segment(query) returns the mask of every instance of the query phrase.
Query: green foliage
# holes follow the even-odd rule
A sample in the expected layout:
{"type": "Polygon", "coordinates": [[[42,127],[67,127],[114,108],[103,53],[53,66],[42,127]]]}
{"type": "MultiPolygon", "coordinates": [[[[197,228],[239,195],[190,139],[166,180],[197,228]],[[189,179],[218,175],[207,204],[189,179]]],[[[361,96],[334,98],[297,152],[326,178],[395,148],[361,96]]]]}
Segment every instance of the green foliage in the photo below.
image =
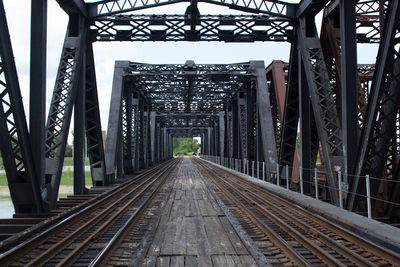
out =
{"type": "Polygon", "coordinates": [[[196,139],[191,138],[175,137],[177,138],[173,138],[173,154],[176,155],[185,155],[183,154],[192,155],[193,153],[197,153],[198,147],[199,149],[199,144],[198,144],[196,139]]]}
{"type": "Polygon", "coordinates": [[[72,157],[72,145],[67,144],[66,147],[65,153],[65,157],[72,157]]]}
{"type": "MultiPolygon", "coordinates": [[[[73,157],[65,157],[64,160],[64,165],[62,166],[73,166],[73,159],[74,161],[73,157]]],[[[85,160],[85,165],[88,166],[89,166],[90,162],[89,164],[89,158],[86,157],[85,160]]]]}
{"type": "MultiPolygon", "coordinates": [[[[72,186],[73,184],[73,171],[69,170],[62,172],[61,182],[61,186],[62,185],[72,186]]],[[[91,187],[92,185],[91,175],[90,171],[85,171],[85,182],[86,186],[91,187]]]]}
{"type": "MultiPolygon", "coordinates": [[[[72,186],[73,184],[73,171],[69,170],[62,172],[61,182],[60,183],[61,185],[72,186]]],[[[91,175],[90,171],[86,171],[85,174],[85,183],[88,187],[92,186],[91,175]]],[[[8,184],[8,182],[5,174],[0,174],[0,186],[7,186],[8,184]]]]}

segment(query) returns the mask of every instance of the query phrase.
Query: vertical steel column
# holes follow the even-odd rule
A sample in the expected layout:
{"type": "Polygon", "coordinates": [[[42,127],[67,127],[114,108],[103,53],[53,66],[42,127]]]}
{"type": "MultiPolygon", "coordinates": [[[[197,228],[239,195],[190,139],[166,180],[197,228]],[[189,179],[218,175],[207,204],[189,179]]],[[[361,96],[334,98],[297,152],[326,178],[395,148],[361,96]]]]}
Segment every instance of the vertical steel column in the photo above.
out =
{"type": "MultiPolygon", "coordinates": [[[[304,193],[309,195],[311,192],[311,166],[312,168],[311,159],[311,113],[309,93],[309,88],[307,83],[307,79],[304,72],[305,71],[301,59],[299,57],[298,64],[298,75],[299,79],[298,86],[299,106],[300,122],[300,169],[301,181],[304,185],[301,185],[304,193]]],[[[301,57],[299,53],[298,56],[301,57]]]]}
{"type": "Polygon", "coordinates": [[[317,127],[319,139],[321,143],[322,152],[326,170],[328,186],[329,185],[331,201],[335,206],[339,206],[338,191],[337,192],[338,185],[334,173],[334,166],[343,166],[343,147],[341,129],[338,118],[336,106],[332,91],[330,87],[330,82],[325,63],[320,42],[318,36],[315,25],[314,16],[306,16],[299,19],[300,24],[298,31],[298,42],[310,92],[311,101],[317,127]]]}
{"type": "Polygon", "coordinates": [[[299,96],[299,69],[298,71],[299,62],[298,49],[292,44],[291,50],[287,84],[285,97],[284,112],[282,121],[281,134],[279,157],[279,162],[281,166],[292,166],[288,171],[292,173],[287,174],[288,177],[291,177],[293,182],[298,180],[299,174],[298,165],[297,133],[299,118],[299,96]]]}
{"type": "Polygon", "coordinates": [[[138,92],[135,92],[134,95],[133,103],[134,111],[133,109],[134,125],[134,136],[133,138],[134,142],[133,146],[134,162],[134,168],[137,172],[140,168],[140,121],[139,123],[140,117],[140,100],[138,94],[138,92]]]}
{"type": "Polygon", "coordinates": [[[139,133],[138,131],[139,137],[139,144],[138,142],[139,148],[139,169],[143,169],[144,167],[144,158],[145,154],[144,147],[144,111],[145,101],[143,97],[139,95],[139,133]]]}
{"type": "Polygon", "coordinates": [[[163,146],[162,144],[163,150],[163,161],[166,161],[167,159],[167,152],[168,154],[167,149],[168,151],[167,146],[167,129],[165,128],[163,128],[163,146]]]}
{"type": "MultiPolygon", "coordinates": [[[[86,44],[81,47],[82,51],[82,67],[77,74],[79,75],[77,90],[74,106],[74,145],[73,143],[74,151],[74,160],[73,158],[74,166],[74,195],[83,194],[87,192],[85,185],[85,172],[84,168],[85,156],[85,134],[84,130],[85,126],[85,107],[86,71],[86,44]]],[[[85,26],[85,22],[83,18],[79,18],[79,25],[81,32],[85,26]]]]}
{"type": "Polygon", "coordinates": [[[161,127],[159,122],[157,122],[156,131],[156,162],[159,163],[161,162],[161,127]]]}
{"type": "Polygon", "coordinates": [[[93,186],[100,186],[105,185],[106,181],[105,160],[104,146],[103,139],[100,115],[98,93],[96,79],[95,67],[92,43],[87,43],[86,60],[86,84],[85,107],[85,122],[87,142],[87,149],[90,165],[93,186]]]}
{"type": "Polygon", "coordinates": [[[122,110],[121,119],[122,119],[121,126],[122,127],[120,137],[123,142],[119,145],[123,150],[123,167],[124,173],[129,174],[133,174],[134,164],[134,159],[133,150],[134,144],[132,143],[134,136],[134,130],[133,128],[134,124],[133,113],[134,108],[132,88],[132,84],[126,83],[124,87],[122,106],[122,110]]]}
{"type": "Polygon", "coordinates": [[[201,136],[201,154],[204,155],[205,155],[205,149],[204,151],[205,147],[205,137],[204,132],[201,136]]]}
{"type": "Polygon", "coordinates": [[[232,104],[230,103],[226,106],[227,128],[227,153],[226,157],[229,159],[231,156],[232,158],[233,150],[233,140],[232,133],[233,135],[232,124],[233,117],[232,112],[232,104]]]}
{"type": "Polygon", "coordinates": [[[224,148],[225,142],[225,124],[224,113],[225,112],[221,111],[219,113],[219,146],[220,152],[219,150],[219,155],[221,158],[221,160],[224,156],[225,146],[224,148]]]}
{"type": "Polygon", "coordinates": [[[355,8],[356,4],[356,0],[340,0],[340,5],[339,9],[340,13],[340,20],[341,58],[341,104],[341,115],[342,123],[344,167],[343,176],[344,183],[348,183],[348,175],[353,175],[352,171],[354,167],[356,156],[358,137],[358,95],[357,80],[358,76],[357,65],[356,29],[356,12],[355,8]]]}
{"type": "Polygon", "coordinates": [[[245,86],[247,92],[246,96],[247,106],[247,126],[248,130],[247,143],[247,158],[252,159],[258,161],[263,161],[264,159],[263,151],[262,140],[260,133],[259,116],[258,112],[259,104],[257,101],[257,90],[254,85],[254,83],[252,87],[251,83],[247,83],[245,86]]]}
{"type": "Polygon", "coordinates": [[[41,196],[39,178],[36,174],[28,131],[18,79],[5,13],[2,0],[0,0],[0,137],[0,149],[7,178],[11,196],[15,209],[16,213],[24,213],[41,212],[45,210],[41,196]]]}
{"type": "Polygon", "coordinates": [[[232,114],[231,131],[232,153],[231,158],[238,158],[240,153],[239,126],[239,118],[237,104],[237,100],[233,99],[232,108],[232,114]]]}
{"type": "Polygon", "coordinates": [[[114,183],[115,175],[116,161],[119,129],[119,125],[123,122],[121,122],[121,117],[122,109],[121,109],[123,94],[123,83],[124,69],[129,67],[129,61],[116,61],[115,65],[110,106],[108,125],[105,154],[106,169],[107,181],[106,185],[114,183]]]}
{"type": "MultiPolygon", "coordinates": [[[[353,182],[349,192],[351,192],[347,204],[347,208],[353,210],[356,206],[356,198],[355,194],[359,189],[359,184],[360,176],[368,170],[371,176],[382,177],[384,168],[387,163],[388,152],[390,139],[394,135],[395,118],[399,108],[399,98],[398,81],[400,74],[400,60],[398,56],[398,45],[399,41],[397,37],[400,31],[400,0],[389,1],[389,8],[387,9],[385,22],[375,68],[373,81],[368,101],[368,107],[365,121],[359,144],[353,182]]],[[[374,197],[378,190],[380,182],[379,180],[371,179],[371,196],[374,197]]]]}
{"type": "Polygon", "coordinates": [[[150,114],[150,145],[151,161],[151,165],[154,165],[156,162],[156,154],[155,156],[156,150],[155,151],[156,143],[156,113],[155,111],[151,111],[150,114]]]}
{"type": "Polygon", "coordinates": [[[63,48],[58,71],[47,121],[46,134],[46,177],[42,187],[42,194],[45,200],[52,209],[56,204],[61,177],[66,147],[69,131],[72,114],[73,105],[75,101],[76,95],[80,87],[80,81],[82,74],[82,69],[86,67],[82,64],[84,52],[87,40],[87,27],[82,28],[80,22],[83,18],[78,15],[71,15],[63,48]]]}
{"type": "Polygon", "coordinates": [[[123,112],[121,112],[120,115],[120,122],[118,126],[117,142],[116,157],[116,178],[121,180],[124,176],[124,166],[124,145],[123,126],[123,122],[122,124],[123,118],[123,112]]]}
{"type": "Polygon", "coordinates": [[[248,159],[249,158],[248,154],[248,140],[250,133],[247,132],[252,128],[248,128],[248,119],[247,94],[250,92],[246,91],[248,92],[238,92],[237,99],[238,108],[239,130],[239,140],[240,138],[239,144],[241,153],[240,154],[240,158],[244,158],[248,159]]]}
{"type": "Polygon", "coordinates": [[[174,158],[173,157],[173,138],[171,134],[169,134],[169,152],[168,159],[174,158]]]}
{"type": "Polygon", "coordinates": [[[275,169],[277,161],[276,145],[273,124],[270,104],[268,95],[266,75],[265,70],[265,66],[263,61],[251,61],[250,65],[253,70],[256,77],[256,92],[258,109],[258,113],[260,125],[260,133],[262,138],[264,157],[266,164],[266,168],[268,172],[272,173],[275,169]]]}
{"type": "Polygon", "coordinates": [[[207,153],[208,155],[212,155],[211,146],[211,127],[208,127],[207,130],[207,153]]]}
{"type": "Polygon", "coordinates": [[[149,159],[150,159],[149,137],[150,134],[149,133],[150,129],[149,124],[149,114],[150,114],[149,110],[150,106],[148,105],[146,105],[144,111],[144,168],[148,168],[150,164],[149,159]]]}
{"type": "Polygon", "coordinates": [[[33,162],[35,168],[39,185],[44,181],[45,171],[45,152],[46,100],[46,61],[47,39],[47,0],[31,0],[31,38],[30,73],[30,92],[29,133],[32,149],[34,155],[33,162]]]}

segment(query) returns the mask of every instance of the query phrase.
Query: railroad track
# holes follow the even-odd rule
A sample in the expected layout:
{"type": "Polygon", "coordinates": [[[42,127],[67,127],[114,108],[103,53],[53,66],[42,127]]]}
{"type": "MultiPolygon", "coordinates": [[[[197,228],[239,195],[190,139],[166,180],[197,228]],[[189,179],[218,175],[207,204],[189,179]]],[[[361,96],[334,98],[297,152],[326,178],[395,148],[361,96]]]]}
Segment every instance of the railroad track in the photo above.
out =
{"type": "Polygon", "coordinates": [[[325,266],[400,266],[400,254],[382,247],[354,234],[346,229],[287,201],[259,187],[215,166],[198,159],[193,160],[204,176],[213,186],[215,193],[234,215],[245,230],[272,265],[325,266]]]}
{"type": "Polygon", "coordinates": [[[75,214],[54,225],[49,226],[48,230],[44,231],[21,243],[15,247],[0,254],[0,266],[67,266],[71,265],[88,266],[96,266],[101,264],[106,260],[110,253],[120,241],[126,231],[137,226],[144,227],[152,220],[143,215],[157,197],[158,192],[171,175],[180,160],[173,160],[156,167],[123,184],[119,187],[96,198],[75,214]]]}

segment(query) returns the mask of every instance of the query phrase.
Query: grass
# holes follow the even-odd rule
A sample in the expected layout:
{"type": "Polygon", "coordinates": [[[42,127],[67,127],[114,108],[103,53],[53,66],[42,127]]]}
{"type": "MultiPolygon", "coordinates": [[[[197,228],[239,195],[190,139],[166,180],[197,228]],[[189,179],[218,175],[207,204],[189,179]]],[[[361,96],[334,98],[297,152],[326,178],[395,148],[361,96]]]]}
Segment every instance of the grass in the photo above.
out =
{"type": "MultiPolygon", "coordinates": [[[[65,157],[64,160],[64,165],[62,166],[73,166],[73,157],[65,157]]],[[[85,164],[87,167],[90,163],[89,162],[89,158],[86,157],[85,160],[85,164]]]]}
{"type": "MultiPolygon", "coordinates": [[[[73,166],[73,157],[65,157],[64,160],[64,165],[62,166],[73,166]]],[[[3,165],[3,161],[1,156],[0,159],[0,170],[3,170],[4,169],[3,165]]],[[[85,164],[87,167],[90,163],[89,162],[89,158],[86,157],[85,160],[85,164]]]]}
{"type": "MultiPolygon", "coordinates": [[[[69,170],[64,172],[63,173],[61,179],[61,185],[70,186],[74,185],[73,184],[73,171],[69,170]]],[[[91,186],[92,185],[91,176],[90,172],[85,172],[85,183],[87,186],[91,186]]],[[[8,186],[8,183],[5,174],[0,174],[0,186],[8,186]]]]}

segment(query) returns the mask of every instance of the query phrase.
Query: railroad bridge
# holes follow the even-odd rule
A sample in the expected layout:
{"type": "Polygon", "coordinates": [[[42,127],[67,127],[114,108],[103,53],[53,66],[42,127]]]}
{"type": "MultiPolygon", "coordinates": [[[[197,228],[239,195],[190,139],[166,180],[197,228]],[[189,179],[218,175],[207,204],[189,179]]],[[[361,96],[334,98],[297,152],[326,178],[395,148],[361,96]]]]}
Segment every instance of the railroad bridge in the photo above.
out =
{"type": "Polygon", "coordinates": [[[71,265],[230,266],[313,265],[400,266],[400,88],[399,84],[400,0],[252,0],[236,1],[214,0],[201,1],[165,0],[138,1],[126,0],[55,0],[69,17],[50,107],[46,112],[47,0],[32,0],[29,118],[26,118],[10,37],[17,33],[9,32],[3,2],[0,0],[0,149],[15,214],[12,219],[0,219],[0,265],[71,265]],[[93,43],[98,42],[136,42],[237,42],[285,42],[291,44],[289,62],[253,60],[229,64],[203,64],[189,59],[181,64],[149,64],[127,60],[115,62],[109,112],[108,126],[101,125],[93,43]],[[64,199],[58,196],[68,136],[72,127],[74,131],[74,194],[64,199]],[[173,158],[173,137],[200,137],[201,151],[199,156],[173,158]],[[356,64],[362,55],[357,51],[360,44],[379,47],[374,64],[356,64]],[[174,15],[153,13],[153,8],[187,2],[186,13],[174,15]],[[233,15],[219,14],[204,15],[200,12],[204,3],[234,9],[233,15]],[[85,184],[85,146],[90,161],[91,185],[85,184]],[[142,10],[149,10],[148,15],[138,14],[142,10]],[[322,14],[322,21],[316,20],[317,14],[322,14]],[[102,130],[108,131],[104,141],[102,130]]]}

